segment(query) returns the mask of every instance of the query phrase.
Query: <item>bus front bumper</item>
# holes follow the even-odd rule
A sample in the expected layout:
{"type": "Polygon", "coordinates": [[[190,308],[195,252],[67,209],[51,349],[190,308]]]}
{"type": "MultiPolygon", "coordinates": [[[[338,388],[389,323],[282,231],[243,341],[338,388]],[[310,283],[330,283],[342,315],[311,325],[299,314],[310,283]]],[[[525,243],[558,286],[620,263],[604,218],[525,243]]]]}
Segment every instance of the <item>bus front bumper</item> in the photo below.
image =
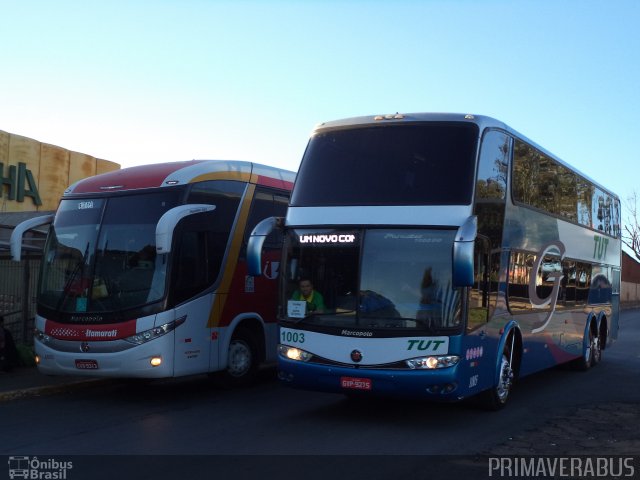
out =
{"type": "Polygon", "coordinates": [[[68,344],[64,350],[53,349],[36,338],[34,342],[35,351],[38,361],[37,365],[39,372],[48,375],[63,375],[78,376],[132,378],[157,378],[172,377],[174,373],[174,367],[172,355],[163,355],[163,351],[173,353],[173,335],[167,335],[149,342],[119,351],[103,352],[81,352],[78,342],[58,342],[68,344]],[[160,358],[160,365],[152,366],[152,360],[160,358]],[[79,348],[70,348],[77,343],[79,348]]]}
{"type": "Polygon", "coordinates": [[[460,380],[456,374],[458,366],[429,370],[407,370],[363,368],[353,368],[338,366],[331,366],[290,360],[278,357],[278,377],[283,384],[294,388],[351,395],[374,395],[398,397],[424,398],[436,401],[458,401],[464,397],[463,390],[459,384],[460,380]]]}

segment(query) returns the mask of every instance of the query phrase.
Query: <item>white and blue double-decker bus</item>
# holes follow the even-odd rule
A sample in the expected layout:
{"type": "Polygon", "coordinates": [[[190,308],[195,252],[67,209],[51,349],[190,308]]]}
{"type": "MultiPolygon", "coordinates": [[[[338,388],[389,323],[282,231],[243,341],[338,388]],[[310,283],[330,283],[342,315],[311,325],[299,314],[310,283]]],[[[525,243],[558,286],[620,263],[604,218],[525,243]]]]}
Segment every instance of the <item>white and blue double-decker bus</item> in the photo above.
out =
{"type": "Polygon", "coordinates": [[[332,392],[413,396],[455,401],[481,393],[493,409],[505,405],[515,379],[568,361],[585,370],[598,363],[618,332],[620,274],[620,203],[618,197],[504,124],[485,116],[448,114],[398,114],[348,119],[320,124],[313,133],[301,163],[285,220],[267,219],[255,228],[249,248],[253,273],[260,273],[261,239],[274,228],[284,229],[285,239],[281,268],[280,307],[279,379],[292,387],[332,392]],[[321,309],[296,292],[302,279],[322,298],[321,309]]]}

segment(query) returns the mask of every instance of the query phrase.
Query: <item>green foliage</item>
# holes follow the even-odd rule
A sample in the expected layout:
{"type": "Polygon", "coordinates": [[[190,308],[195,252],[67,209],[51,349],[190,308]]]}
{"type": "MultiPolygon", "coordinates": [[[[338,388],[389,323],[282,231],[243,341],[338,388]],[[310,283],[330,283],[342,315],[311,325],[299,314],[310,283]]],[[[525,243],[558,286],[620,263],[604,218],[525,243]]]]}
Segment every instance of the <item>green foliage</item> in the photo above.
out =
{"type": "Polygon", "coordinates": [[[18,352],[19,366],[26,366],[28,367],[35,366],[34,352],[31,346],[21,344],[17,344],[16,348],[18,352]]]}

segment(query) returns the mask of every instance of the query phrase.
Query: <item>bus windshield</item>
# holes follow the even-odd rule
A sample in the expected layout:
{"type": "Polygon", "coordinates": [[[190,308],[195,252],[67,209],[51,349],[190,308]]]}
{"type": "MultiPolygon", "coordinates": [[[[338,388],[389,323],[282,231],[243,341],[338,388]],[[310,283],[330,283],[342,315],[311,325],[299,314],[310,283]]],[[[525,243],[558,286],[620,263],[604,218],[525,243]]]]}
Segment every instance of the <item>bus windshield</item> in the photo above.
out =
{"type": "Polygon", "coordinates": [[[400,229],[340,230],[317,229],[309,230],[296,229],[288,232],[285,241],[285,263],[283,271],[287,273],[284,303],[285,321],[319,326],[391,331],[420,330],[432,332],[457,329],[461,326],[460,291],[451,287],[451,262],[455,230],[400,229]]]}
{"type": "Polygon", "coordinates": [[[315,206],[410,205],[466,205],[471,204],[478,133],[478,126],[468,123],[431,123],[427,124],[402,124],[321,131],[312,137],[303,158],[290,203],[292,207],[315,206]]]}
{"type": "Polygon", "coordinates": [[[156,254],[155,233],[158,220],[165,212],[178,204],[178,189],[171,189],[166,191],[108,198],[62,199],[45,246],[39,289],[39,301],[42,306],[64,313],[93,313],[118,312],[157,301],[164,297],[167,261],[156,254]]]}

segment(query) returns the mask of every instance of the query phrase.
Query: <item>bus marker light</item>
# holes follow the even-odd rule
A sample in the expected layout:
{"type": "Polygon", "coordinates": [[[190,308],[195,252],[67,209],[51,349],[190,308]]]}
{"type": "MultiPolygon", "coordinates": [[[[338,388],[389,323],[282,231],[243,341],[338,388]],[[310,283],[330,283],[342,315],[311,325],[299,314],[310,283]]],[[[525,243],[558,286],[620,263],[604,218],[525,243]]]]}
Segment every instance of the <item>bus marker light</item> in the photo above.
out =
{"type": "Polygon", "coordinates": [[[39,365],[41,360],[39,355],[35,355],[34,359],[36,364],[39,365]]]}
{"type": "Polygon", "coordinates": [[[162,357],[158,356],[150,358],[150,362],[151,366],[156,367],[161,365],[162,361],[162,357]]]}

